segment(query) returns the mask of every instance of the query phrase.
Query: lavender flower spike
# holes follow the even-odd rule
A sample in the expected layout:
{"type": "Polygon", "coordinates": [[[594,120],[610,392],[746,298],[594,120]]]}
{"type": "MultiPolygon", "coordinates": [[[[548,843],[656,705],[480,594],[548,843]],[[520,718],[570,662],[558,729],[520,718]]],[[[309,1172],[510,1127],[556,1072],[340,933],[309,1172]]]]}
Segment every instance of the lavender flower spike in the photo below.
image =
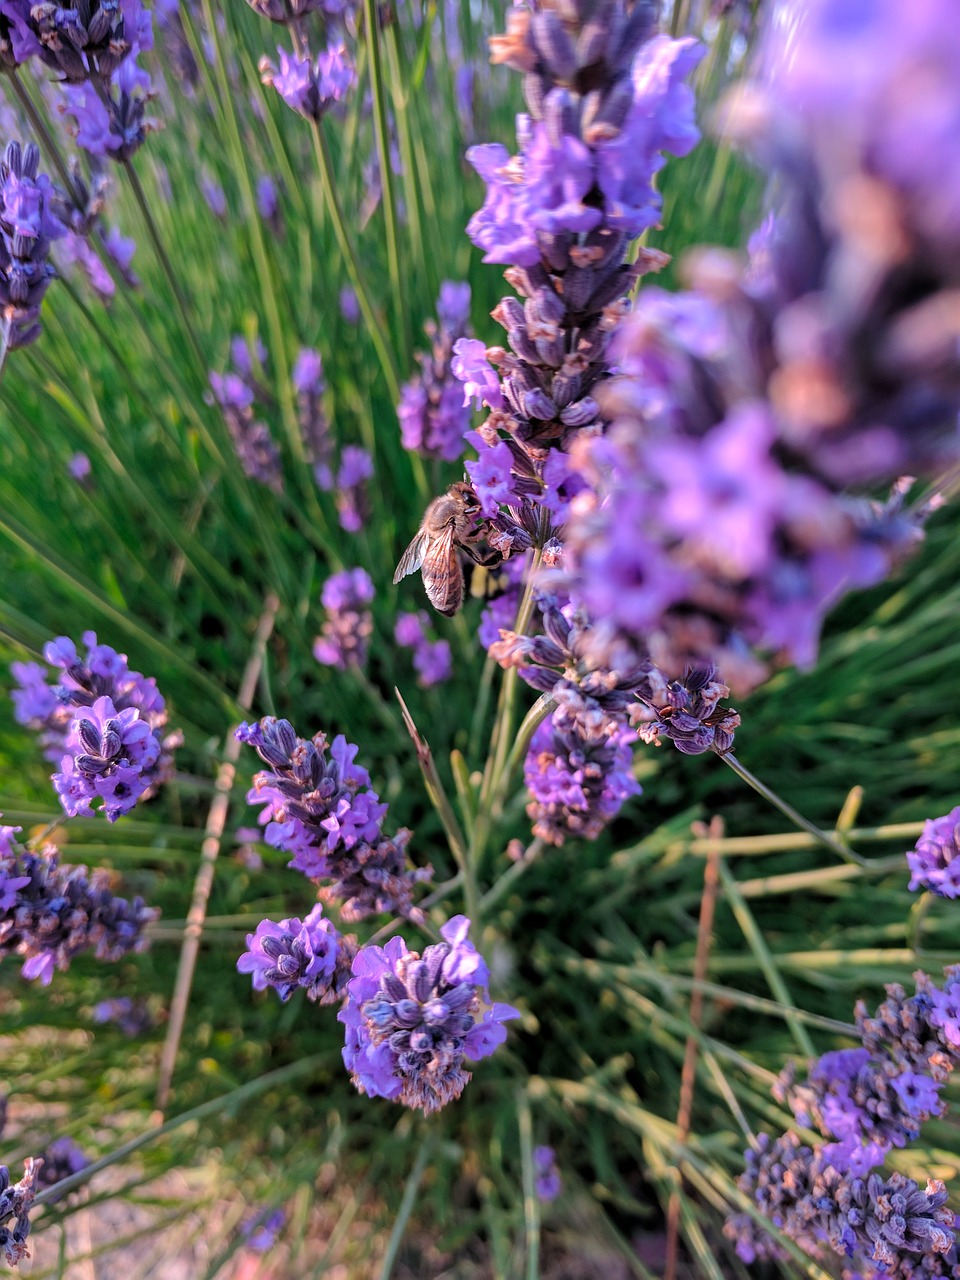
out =
{"type": "Polygon", "coordinates": [[[40,333],[39,315],[42,299],[55,272],[47,260],[52,241],[64,235],[66,230],[51,211],[55,191],[48,177],[38,173],[40,154],[34,143],[22,148],[18,142],[9,142],[0,162],[0,352],[28,345],[37,339],[40,333]]]}
{"type": "Polygon", "coordinates": [[[337,1017],[347,1028],[343,1059],[357,1089],[370,1096],[392,1099],[429,1115],[460,1096],[471,1075],[463,1066],[465,1059],[478,1060],[489,1055],[507,1038],[503,1023],[521,1015],[508,1004],[490,1004],[487,989],[489,978],[486,964],[467,938],[470,921],[458,915],[440,929],[444,942],[426,947],[422,955],[408,950],[402,938],[394,937],[383,947],[362,947],[354,960],[348,1000],[337,1017]]]}
{"type": "Polygon", "coordinates": [[[331,46],[314,61],[308,56],[301,57],[278,48],[279,68],[266,58],[261,60],[260,69],[263,83],[274,87],[290,108],[308,119],[317,120],[332,106],[344,98],[355,82],[355,72],[343,45],[331,46]]]}
{"type": "Polygon", "coordinates": [[[20,1181],[11,1185],[8,1166],[0,1165],[0,1250],[8,1266],[15,1266],[29,1255],[26,1243],[30,1230],[29,1212],[38,1189],[38,1180],[44,1161],[39,1158],[27,1158],[24,1162],[24,1175],[20,1181]]]}
{"type": "Polygon", "coordinates": [[[911,874],[909,890],[928,889],[941,898],[960,898],[960,805],[945,816],[927,821],[913,851],[906,853],[907,861],[911,874]]]}
{"type": "Polygon", "coordinates": [[[339,902],[341,919],[352,921],[388,911],[416,918],[412,900],[413,885],[431,876],[430,869],[413,869],[407,864],[406,847],[411,833],[403,828],[390,838],[380,828],[388,807],[367,787],[370,775],[354,763],[358,748],[338,735],[328,752],[326,738],[319,733],[310,741],[299,739],[289,722],[268,717],[254,725],[241,725],[236,732],[238,739],[254,747],[270,769],[257,774],[247,801],[265,805],[259,820],[266,825],[265,842],[293,854],[289,865],[315,880],[328,881],[320,890],[322,900],[339,902]]]}
{"type": "Polygon", "coordinates": [[[160,756],[160,743],[137,709],[131,707],[118,712],[110,698],[102,696],[89,711],[76,716],[67,735],[60,772],[53,776],[54,786],[68,816],[90,815],[92,802],[101,801],[103,814],[112,822],[132,809],[151,784],[151,773],[160,756]]]}
{"type": "Polygon", "coordinates": [[[373,618],[368,606],[375,595],[373,582],[363,568],[355,568],[332,575],[324,584],[321,594],[326,616],[320,635],[315,640],[313,652],[317,662],[344,671],[353,667],[362,668],[366,662],[368,642],[373,630],[373,618]]]}
{"type": "Polygon", "coordinates": [[[282,920],[278,924],[268,920],[261,921],[254,934],[247,934],[247,949],[237,961],[238,972],[251,974],[255,990],[275,989],[283,1002],[287,1001],[296,989],[305,987],[309,1000],[322,1002],[330,991],[338,965],[340,935],[330,920],[323,918],[322,905],[318,903],[302,922],[296,918],[282,920]]]}

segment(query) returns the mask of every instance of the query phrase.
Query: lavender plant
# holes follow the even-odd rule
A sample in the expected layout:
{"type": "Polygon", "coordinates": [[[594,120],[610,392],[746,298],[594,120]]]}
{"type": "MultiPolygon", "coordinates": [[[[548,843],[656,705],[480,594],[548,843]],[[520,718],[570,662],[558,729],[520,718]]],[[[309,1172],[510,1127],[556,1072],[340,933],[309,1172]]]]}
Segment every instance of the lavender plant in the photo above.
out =
{"type": "Polygon", "coordinates": [[[585,1275],[722,1275],[952,1276],[957,1147],[946,1108],[958,1033],[959,971],[907,991],[889,980],[953,964],[955,544],[948,502],[955,484],[956,50],[947,6],[779,6],[755,38],[744,5],[658,7],[646,0],[536,0],[512,9],[265,1],[146,10],[135,0],[71,10],[0,0],[1,134],[13,136],[0,183],[0,287],[4,332],[0,561],[17,593],[0,610],[16,722],[38,734],[48,767],[2,724],[7,827],[0,856],[0,951],[23,962],[4,997],[14,1132],[0,1202],[0,1243],[12,1263],[23,1257],[32,1215],[38,1268],[74,1265],[73,1192],[95,1178],[94,1230],[104,1165],[156,1148],[130,1181],[184,1161],[216,1171],[191,1189],[206,1236],[182,1274],[261,1265],[283,1275],[336,1265],[346,1274],[585,1275]],[[427,614],[417,581],[390,586],[398,551],[412,539],[432,601],[462,582],[463,616],[427,614]],[[82,617],[155,673],[185,732],[171,736],[158,688],[92,632],[46,644],[82,617]],[[800,830],[771,831],[769,801],[800,830]],[[754,786],[735,793],[720,760],[754,786]],[[503,145],[516,107],[516,155],[503,145]]]}

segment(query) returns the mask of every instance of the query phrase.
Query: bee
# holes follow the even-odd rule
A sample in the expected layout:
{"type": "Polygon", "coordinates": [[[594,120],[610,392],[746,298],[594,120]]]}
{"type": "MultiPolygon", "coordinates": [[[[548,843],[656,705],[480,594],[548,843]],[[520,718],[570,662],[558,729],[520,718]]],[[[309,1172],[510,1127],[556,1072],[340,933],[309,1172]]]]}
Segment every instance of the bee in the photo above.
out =
{"type": "Polygon", "coordinates": [[[459,553],[462,549],[477,563],[495,562],[499,558],[496,553],[484,558],[472,545],[485,533],[486,521],[475,529],[475,522],[481,508],[475,491],[468,482],[456,482],[445,493],[431,501],[424,514],[419,530],[401,558],[394,576],[394,584],[420,568],[427,598],[436,610],[446,616],[453,616],[463,604],[465,581],[459,553]]]}

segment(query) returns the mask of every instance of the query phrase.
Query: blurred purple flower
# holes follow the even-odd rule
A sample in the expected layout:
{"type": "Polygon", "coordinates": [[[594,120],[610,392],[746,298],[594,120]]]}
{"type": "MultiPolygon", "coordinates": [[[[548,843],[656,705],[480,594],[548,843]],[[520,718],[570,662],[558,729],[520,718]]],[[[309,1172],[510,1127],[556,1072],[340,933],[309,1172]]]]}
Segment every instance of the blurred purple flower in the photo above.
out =
{"type": "Polygon", "coordinates": [[[355,82],[355,71],[343,45],[331,46],[313,61],[309,56],[301,57],[278,47],[279,69],[267,58],[261,60],[260,69],[263,83],[274,86],[290,108],[309,119],[319,120],[323,113],[345,97],[355,82]]]}
{"type": "Polygon", "coordinates": [[[941,897],[954,898],[960,896],[960,805],[945,816],[927,821],[913,851],[908,852],[906,856],[911,876],[908,888],[912,891],[926,889],[941,897]]]}
{"type": "Polygon", "coordinates": [[[366,662],[369,640],[373,630],[372,614],[367,607],[373,599],[375,592],[372,580],[362,567],[331,575],[324,584],[321,596],[326,615],[320,634],[315,640],[313,652],[316,660],[322,664],[344,670],[354,667],[362,668],[366,662]]]}
{"type": "Polygon", "coordinates": [[[556,1164],[555,1152],[550,1146],[539,1146],[534,1149],[533,1157],[535,1174],[535,1190],[537,1197],[541,1202],[548,1203],[556,1199],[560,1193],[562,1185],[560,1174],[556,1164]]]}

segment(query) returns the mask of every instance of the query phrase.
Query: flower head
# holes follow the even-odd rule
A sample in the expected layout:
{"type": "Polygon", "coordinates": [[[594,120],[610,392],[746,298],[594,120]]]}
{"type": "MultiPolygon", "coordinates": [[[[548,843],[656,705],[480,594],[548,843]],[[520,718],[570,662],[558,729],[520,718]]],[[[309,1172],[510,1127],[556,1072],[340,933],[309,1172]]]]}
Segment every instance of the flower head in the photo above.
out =
{"type": "Polygon", "coordinates": [[[945,816],[927,821],[913,851],[907,853],[907,863],[911,873],[909,888],[912,892],[921,888],[930,890],[939,897],[952,898],[960,897],[960,805],[945,816]]]}
{"type": "Polygon", "coordinates": [[[297,988],[305,988],[309,999],[322,1001],[330,992],[338,961],[340,936],[333,923],[322,916],[322,905],[318,903],[302,922],[297,917],[276,922],[262,920],[254,933],[247,935],[247,949],[237,961],[238,972],[252,974],[254,990],[275,989],[282,1000],[286,1002],[297,988]]]}
{"type": "Polygon", "coordinates": [[[440,929],[444,942],[426,947],[422,955],[408,950],[402,938],[394,937],[383,947],[362,947],[354,960],[348,1001],[337,1017],[347,1028],[343,1058],[357,1088],[368,1095],[389,1098],[431,1114],[459,1096],[471,1076],[462,1064],[488,1056],[507,1038],[503,1023],[520,1014],[508,1004],[489,1004],[487,967],[467,936],[470,921],[458,915],[440,929]]]}

